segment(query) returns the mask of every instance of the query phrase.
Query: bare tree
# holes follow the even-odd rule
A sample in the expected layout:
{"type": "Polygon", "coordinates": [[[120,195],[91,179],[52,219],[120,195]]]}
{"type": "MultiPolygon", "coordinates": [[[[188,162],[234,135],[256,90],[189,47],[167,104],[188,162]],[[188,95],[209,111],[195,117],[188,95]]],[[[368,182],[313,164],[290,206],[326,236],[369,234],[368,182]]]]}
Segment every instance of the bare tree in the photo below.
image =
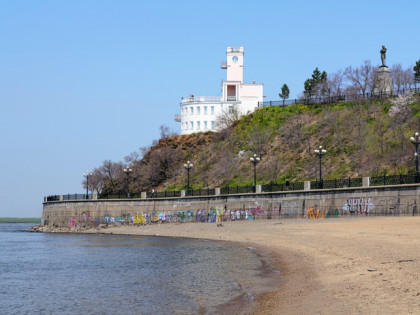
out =
{"type": "Polygon", "coordinates": [[[372,91],[375,82],[375,78],[376,68],[371,65],[370,61],[365,61],[363,65],[359,67],[355,68],[350,67],[346,68],[344,73],[346,78],[350,83],[350,85],[354,87],[358,92],[364,95],[372,91]]]}
{"type": "Polygon", "coordinates": [[[178,135],[177,134],[177,133],[173,131],[171,131],[169,127],[165,125],[161,125],[159,128],[160,132],[160,138],[163,139],[164,139],[178,135]]]}
{"type": "Polygon", "coordinates": [[[164,181],[170,178],[172,173],[174,172],[174,168],[182,159],[183,155],[181,151],[168,147],[162,147],[152,151],[150,155],[149,160],[146,164],[147,165],[146,172],[147,184],[152,187],[157,186],[164,181]]]}
{"type": "Polygon", "coordinates": [[[237,162],[238,157],[235,155],[234,150],[232,146],[227,146],[225,150],[220,154],[218,155],[217,162],[213,168],[213,177],[218,179],[218,183],[216,184],[223,185],[228,185],[229,183],[237,172],[238,166],[238,160],[237,162]]]}
{"type": "Polygon", "coordinates": [[[114,182],[118,176],[122,173],[123,166],[121,162],[114,162],[110,160],[105,160],[99,170],[107,181],[112,182],[114,182]]]}
{"type": "Polygon", "coordinates": [[[229,128],[240,119],[240,114],[236,107],[230,107],[230,108],[222,110],[222,111],[218,116],[216,122],[216,128],[219,130],[223,130],[229,128]]]}
{"type": "MultiPolygon", "coordinates": [[[[100,194],[105,186],[106,183],[103,176],[99,170],[100,169],[95,168],[91,175],[89,177],[89,185],[88,189],[93,192],[96,191],[97,194],[100,194]]],[[[82,183],[84,188],[86,189],[86,185],[87,183],[86,178],[82,183]]]]}
{"type": "Polygon", "coordinates": [[[396,64],[391,67],[391,81],[395,91],[398,95],[404,88],[404,71],[401,64],[396,64]]]}
{"type": "Polygon", "coordinates": [[[255,153],[260,157],[264,155],[266,151],[265,148],[267,144],[271,139],[273,135],[273,133],[271,129],[259,123],[253,125],[253,126],[248,134],[247,139],[249,145],[252,149],[254,153],[255,153]]]}
{"type": "Polygon", "coordinates": [[[336,96],[340,95],[343,91],[343,84],[344,74],[343,70],[339,70],[335,73],[329,74],[326,81],[325,82],[325,90],[327,95],[330,96],[336,96]]]}

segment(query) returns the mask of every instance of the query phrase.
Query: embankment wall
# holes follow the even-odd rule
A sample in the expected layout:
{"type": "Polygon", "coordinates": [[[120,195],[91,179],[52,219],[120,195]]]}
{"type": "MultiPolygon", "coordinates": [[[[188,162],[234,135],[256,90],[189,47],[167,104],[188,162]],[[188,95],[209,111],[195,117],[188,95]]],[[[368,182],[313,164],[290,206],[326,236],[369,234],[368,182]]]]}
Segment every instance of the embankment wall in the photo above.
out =
{"type": "Polygon", "coordinates": [[[146,220],[159,221],[163,218],[167,221],[191,221],[198,220],[198,216],[207,218],[219,209],[226,220],[230,211],[241,210],[246,211],[246,215],[257,219],[269,216],[313,218],[352,215],[383,215],[410,216],[419,214],[418,206],[420,201],[420,185],[414,184],[412,185],[384,186],[357,188],[266,193],[227,195],[173,198],[133,199],[58,201],[44,202],[42,217],[45,224],[70,227],[88,224],[98,224],[106,222],[143,223],[138,217],[147,214],[146,220]]]}

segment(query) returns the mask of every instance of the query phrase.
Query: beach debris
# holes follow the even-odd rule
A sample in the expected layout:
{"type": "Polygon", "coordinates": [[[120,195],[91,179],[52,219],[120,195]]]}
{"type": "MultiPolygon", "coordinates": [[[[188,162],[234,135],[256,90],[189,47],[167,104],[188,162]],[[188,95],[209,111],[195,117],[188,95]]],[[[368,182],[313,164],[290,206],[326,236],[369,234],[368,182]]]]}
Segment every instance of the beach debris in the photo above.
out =
{"type": "Polygon", "coordinates": [[[244,301],[253,301],[255,299],[253,295],[252,294],[248,292],[248,293],[245,294],[243,298],[244,301]]]}
{"type": "Polygon", "coordinates": [[[367,271],[372,272],[377,271],[377,269],[367,269],[367,271]]]}
{"type": "Polygon", "coordinates": [[[415,260],[413,259],[401,259],[403,260],[399,260],[398,263],[405,262],[412,262],[415,260]]]}
{"type": "Polygon", "coordinates": [[[217,227],[221,227],[225,226],[221,223],[217,224],[217,227]]]}

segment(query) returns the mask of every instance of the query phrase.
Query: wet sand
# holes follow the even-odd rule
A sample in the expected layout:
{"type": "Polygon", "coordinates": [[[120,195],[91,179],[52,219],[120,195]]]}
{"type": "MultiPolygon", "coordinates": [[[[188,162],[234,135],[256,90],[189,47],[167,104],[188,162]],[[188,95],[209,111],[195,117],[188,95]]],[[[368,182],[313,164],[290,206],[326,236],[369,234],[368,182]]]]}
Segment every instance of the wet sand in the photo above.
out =
{"type": "Polygon", "coordinates": [[[294,219],[223,222],[221,226],[216,223],[161,224],[136,227],[131,226],[113,227],[97,230],[86,230],[85,233],[105,233],[198,238],[245,243],[270,253],[271,259],[275,259],[283,275],[283,280],[279,282],[277,290],[257,297],[258,309],[255,314],[401,314],[420,313],[420,217],[356,217],[354,218],[310,220],[308,219],[294,219]]]}

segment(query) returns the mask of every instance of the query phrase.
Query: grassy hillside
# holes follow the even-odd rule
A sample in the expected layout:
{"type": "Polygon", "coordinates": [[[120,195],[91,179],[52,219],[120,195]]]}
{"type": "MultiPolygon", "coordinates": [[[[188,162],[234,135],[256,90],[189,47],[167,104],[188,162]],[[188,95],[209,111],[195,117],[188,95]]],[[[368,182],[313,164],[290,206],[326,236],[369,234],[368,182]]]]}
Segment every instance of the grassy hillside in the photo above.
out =
{"type": "MultiPolygon", "coordinates": [[[[131,176],[130,188],[131,192],[156,190],[178,190],[186,188],[186,171],[182,165],[188,160],[194,164],[191,174],[191,188],[212,188],[227,185],[253,185],[253,166],[249,159],[254,153],[261,157],[261,161],[257,166],[257,180],[259,184],[292,182],[296,181],[315,180],[319,171],[319,161],[314,151],[320,144],[328,151],[323,158],[323,179],[329,179],[414,173],[414,148],[409,139],[416,131],[420,131],[420,102],[418,97],[413,99],[395,115],[391,115],[392,100],[365,100],[319,105],[296,105],[281,107],[276,106],[259,108],[254,112],[237,120],[232,126],[218,133],[199,133],[191,135],[168,137],[160,140],[150,148],[142,153],[141,158],[131,159],[130,165],[133,169],[131,176]]],[[[126,178],[123,173],[119,178],[113,180],[112,184],[123,192],[126,178]]]]}
{"type": "Polygon", "coordinates": [[[258,183],[312,180],[317,176],[319,161],[312,151],[320,145],[328,151],[323,160],[323,173],[325,179],[414,173],[414,148],[409,139],[419,128],[420,103],[417,98],[405,111],[390,117],[389,110],[392,105],[390,100],[362,100],[358,102],[317,105],[296,105],[284,107],[264,107],[247,116],[242,117],[233,127],[216,134],[199,134],[187,136],[180,136],[162,143],[177,142],[182,151],[180,163],[175,163],[174,167],[178,169],[172,177],[164,181],[161,186],[180,189],[185,187],[185,171],[181,166],[187,159],[194,163],[191,182],[194,188],[251,184],[253,179],[253,167],[248,158],[255,153],[261,156],[261,161],[257,167],[258,183]]]}

